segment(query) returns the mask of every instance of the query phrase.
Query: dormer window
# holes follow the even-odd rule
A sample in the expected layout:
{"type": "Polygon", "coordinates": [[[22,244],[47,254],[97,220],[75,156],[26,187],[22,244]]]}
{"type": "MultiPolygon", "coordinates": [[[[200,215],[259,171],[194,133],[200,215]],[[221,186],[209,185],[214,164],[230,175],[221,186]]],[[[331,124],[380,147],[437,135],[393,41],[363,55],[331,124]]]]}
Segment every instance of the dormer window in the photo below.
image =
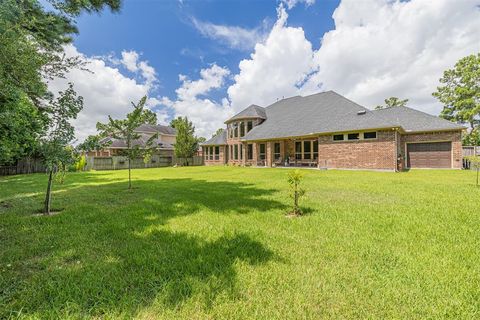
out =
{"type": "Polygon", "coordinates": [[[242,120],[242,122],[240,122],[240,137],[243,137],[245,134],[245,124],[242,120]]]}
{"type": "Polygon", "coordinates": [[[247,124],[247,132],[251,131],[253,128],[253,121],[248,121],[247,124]]]}

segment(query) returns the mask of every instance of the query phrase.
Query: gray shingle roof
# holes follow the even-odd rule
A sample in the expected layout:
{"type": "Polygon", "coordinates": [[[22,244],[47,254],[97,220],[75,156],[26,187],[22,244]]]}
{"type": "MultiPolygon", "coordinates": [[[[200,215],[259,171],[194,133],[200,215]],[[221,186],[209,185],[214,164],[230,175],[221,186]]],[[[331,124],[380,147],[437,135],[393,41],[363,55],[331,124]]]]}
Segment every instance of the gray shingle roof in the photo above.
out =
{"type": "Polygon", "coordinates": [[[266,115],[265,108],[253,104],[248,107],[232,117],[225,122],[226,123],[230,122],[237,119],[255,118],[266,119],[266,115]]]}
{"type": "Polygon", "coordinates": [[[147,132],[155,133],[156,132],[163,134],[175,135],[176,134],[176,130],[169,126],[159,125],[141,124],[136,130],[136,131],[147,132]]]}
{"type": "Polygon", "coordinates": [[[304,97],[298,96],[280,100],[265,108],[267,119],[260,125],[253,128],[244,138],[244,140],[257,140],[310,135],[320,133],[349,131],[354,130],[380,128],[387,128],[396,127],[395,123],[386,118],[377,116],[375,113],[332,91],[328,91],[304,97]],[[364,114],[358,115],[359,111],[364,112],[364,114]]]}
{"type": "Polygon", "coordinates": [[[328,91],[303,97],[298,96],[280,100],[265,108],[266,120],[260,125],[253,128],[242,140],[248,141],[300,136],[305,136],[313,134],[341,132],[359,130],[401,127],[408,132],[442,130],[460,130],[464,127],[446,120],[409,108],[391,108],[372,111],[332,91],[328,91]]]}
{"type": "Polygon", "coordinates": [[[227,133],[224,129],[222,133],[218,135],[213,137],[207,141],[201,144],[202,146],[217,145],[226,145],[227,143],[227,133]]]}
{"type": "MultiPolygon", "coordinates": [[[[119,139],[115,139],[107,137],[107,138],[102,139],[102,142],[107,142],[107,141],[111,142],[107,145],[107,148],[126,148],[127,146],[126,141],[124,140],[119,139]]],[[[146,143],[151,136],[151,134],[148,134],[142,133],[139,139],[137,139],[132,142],[132,146],[138,146],[143,147],[147,144],[146,143]]],[[[154,141],[154,145],[155,145],[160,149],[173,149],[173,147],[170,143],[162,142],[161,139],[155,139],[154,141]]]]}
{"type": "Polygon", "coordinates": [[[406,107],[392,107],[373,111],[374,113],[399,125],[407,132],[414,132],[442,130],[448,130],[463,129],[463,126],[435,116],[413,109],[406,107]]]}

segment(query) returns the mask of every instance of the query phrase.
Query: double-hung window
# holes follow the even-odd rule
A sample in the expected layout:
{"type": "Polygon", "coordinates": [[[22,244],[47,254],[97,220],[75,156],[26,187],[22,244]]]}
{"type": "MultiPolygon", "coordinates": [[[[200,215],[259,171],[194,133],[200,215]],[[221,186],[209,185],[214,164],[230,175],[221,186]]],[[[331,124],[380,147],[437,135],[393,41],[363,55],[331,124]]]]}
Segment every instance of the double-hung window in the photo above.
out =
{"type": "Polygon", "coordinates": [[[295,144],[295,159],[297,160],[301,160],[302,158],[302,142],[300,141],[296,141],[295,144]]]}
{"type": "Polygon", "coordinates": [[[253,158],[253,144],[248,144],[247,147],[247,158],[248,160],[252,160],[253,158]]]}
{"type": "Polygon", "coordinates": [[[317,139],[313,141],[313,158],[314,160],[318,159],[318,141],[317,139]]]}
{"type": "Polygon", "coordinates": [[[215,160],[219,160],[220,151],[220,147],[219,146],[215,146],[215,160]]]}
{"type": "Polygon", "coordinates": [[[259,159],[261,160],[265,160],[266,156],[266,145],[264,144],[260,144],[259,147],[260,151],[259,149],[259,159]]]}
{"type": "Polygon", "coordinates": [[[311,153],[311,145],[312,141],[308,140],[304,141],[303,142],[303,148],[304,146],[303,153],[303,159],[311,159],[312,154],[311,153]]]}
{"type": "Polygon", "coordinates": [[[274,160],[278,161],[279,159],[280,161],[281,155],[281,151],[280,153],[281,148],[280,147],[280,143],[274,143],[274,160]]]}
{"type": "Polygon", "coordinates": [[[208,148],[210,149],[209,152],[209,160],[213,160],[213,147],[208,148]]]}

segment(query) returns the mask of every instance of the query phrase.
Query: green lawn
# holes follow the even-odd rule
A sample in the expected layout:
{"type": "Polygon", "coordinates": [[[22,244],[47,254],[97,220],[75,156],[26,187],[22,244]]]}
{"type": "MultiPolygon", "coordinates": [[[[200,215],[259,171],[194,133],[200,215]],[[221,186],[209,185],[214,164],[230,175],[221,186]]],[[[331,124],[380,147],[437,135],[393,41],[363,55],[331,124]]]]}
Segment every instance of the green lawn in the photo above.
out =
{"type": "Polygon", "coordinates": [[[285,218],[289,203],[286,179],[287,170],[219,167],[192,167],[133,170],[135,190],[127,190],[127,171],[77,173],[68,175],[65,184],[54,186],[53,209],[65,209],[59,214],[46,218],[31,214],[41,208],[47,177],[41,174],[0,178],[0,318],[57,318],[224,319],[398,318],[480,318],[480,189],[474,186],[474,171],[412,171],[404,173],[304,170],[307,199],[301,204],[308,215],[300,218],[285,218]]]}

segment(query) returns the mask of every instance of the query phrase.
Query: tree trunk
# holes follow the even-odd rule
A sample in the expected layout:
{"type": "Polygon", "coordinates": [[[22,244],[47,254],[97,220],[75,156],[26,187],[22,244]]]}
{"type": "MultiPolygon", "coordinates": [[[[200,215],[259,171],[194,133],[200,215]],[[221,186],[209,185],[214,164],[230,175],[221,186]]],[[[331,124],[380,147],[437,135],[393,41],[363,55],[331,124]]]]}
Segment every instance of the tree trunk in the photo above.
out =
{"type": "Polygon", "coordinates": [[[129,156],[128,161],[128,170],[129,184],[128,189],[131,189],[131,161],[129,156]]]}
{"type": "Polygon", "coordinates": [[[51,206],[51,194],[53,175],[53,170],[51,169],[50,168],[49,173],[48,185],[47,188],[45,201],[44,208],[44,213],[45,215],[49,215],[50,214],[51,206]]]}
{"type": "Polygon", "coordinates": [[[297,215],[298,215],[299,212],[298,207],[298,192],[297,188],[298,188],[296,183],[295,183],[294,200],[294,214],[297,215]]]}

